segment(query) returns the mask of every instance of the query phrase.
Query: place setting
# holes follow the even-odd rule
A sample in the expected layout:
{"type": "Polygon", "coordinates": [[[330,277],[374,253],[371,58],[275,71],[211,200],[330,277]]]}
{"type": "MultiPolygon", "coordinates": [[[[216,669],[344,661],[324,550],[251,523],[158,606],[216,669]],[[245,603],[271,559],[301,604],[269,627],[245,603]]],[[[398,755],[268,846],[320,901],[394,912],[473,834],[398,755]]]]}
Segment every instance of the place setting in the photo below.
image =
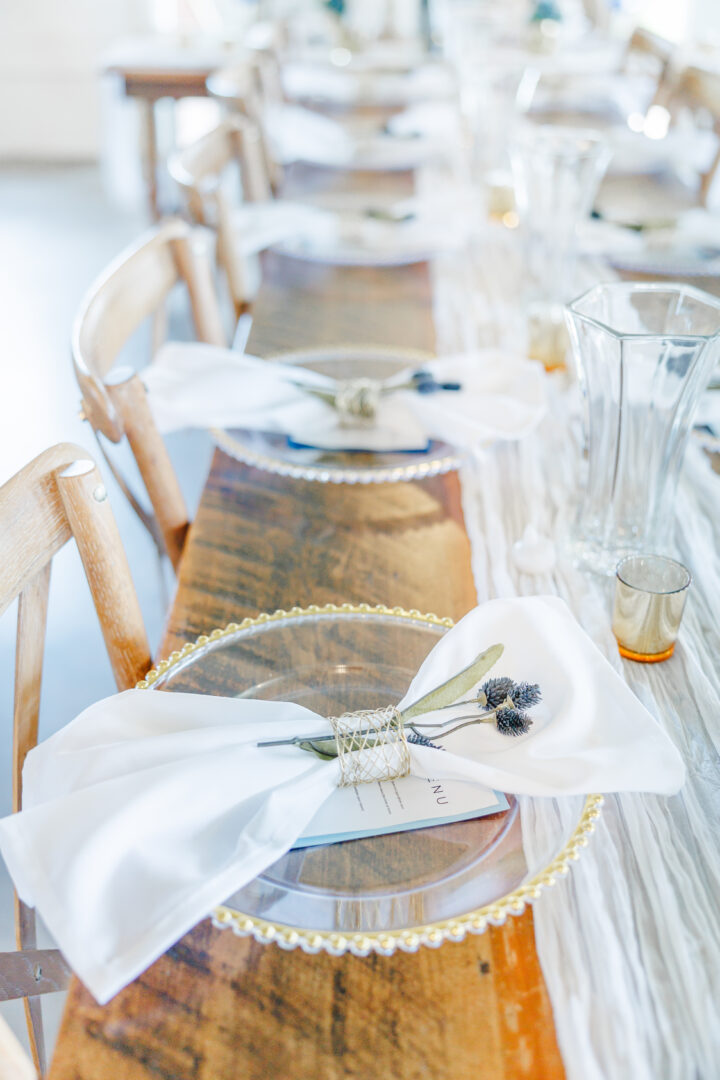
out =
{"type": "Polygon", "coordinates": [[[452,70],[441,62],[432,60],[414,66],[408,71],[363,71],[290,61],[284,65],[282,76],[283,89],[289,100],[307,104],[340,107],[403,107],[422,100],[445,100],[453,98],[457,92],[452,70]]]}
{"type": "Polygon", "coordinates": [[[684,766],[671,742],[583,633],[564,604],[553,597],[490,601],[472,611],[455,626],[434,617],[364,605],[279,612],[229,627],[185,648],[130,691],[92,706],[29,755],[24,769],[24,810],[0,821],[0,847],[22,898],[39,910],[72,965],[100,1002],[108,1000],[213,908],[217,924],[291,949],[386,953],[475,934],[519,912],[566,870],[586,844],[603,800],[594,791],[649,790],[670,794],[682,784],[684,766]],[[582,795],[574,830],[550,839],[552,855],[543,867],[526,864],[514,796],[582,795]],[[200,681],[210,694],[183,692],[200,681]],[[419,657],[419,671],[403,686],[419,657]]]}
{"type": "Polygon", "coordinates": [[[397,199],[380,191],[376,194],[347,193],[338,195],[310,196],[306,201],[274,200],[263,203],[252,202],[240,205],[232,216],[238,257],[246,257],[269,249],[289,258],[337,266],[400,266],[423,262],[460,251],[468,240],[468,227],[477,216],[467,191],[452,184],[449,193],[441,196],[412,196],[397,199]]]}
{"type": "Polygon", "coordinates": [[[445,129],[440,131],[432,113],[425,108],[418,107],[397,113],[384,122],[370,121],[363,117],[342,120],[293,104],[268,105],[263,114],[263,125],[271,152],[276,161],[284,165],[297,161],[325,168],[379,172],[416,169],[452,153],[458,126],[457,113],[451,108],[441,113],[441,118],[450,113],[450,123],[445,129]]]}
{"type": "Polygon", "coordinates": [[[489,351],[440,359],[406,350],[348,346],[292,352],[263,360],[202,344],[167,343],[142,375],[156,422],[161,433],[191,427],[208,427],[222,450],[241,461],[280,475],[328,483],[375,483],[409,481],[457,469],[464,453],[475,445],[524,438],[539,422],[546,410],[542,371],[526,358],[489,351]]]}

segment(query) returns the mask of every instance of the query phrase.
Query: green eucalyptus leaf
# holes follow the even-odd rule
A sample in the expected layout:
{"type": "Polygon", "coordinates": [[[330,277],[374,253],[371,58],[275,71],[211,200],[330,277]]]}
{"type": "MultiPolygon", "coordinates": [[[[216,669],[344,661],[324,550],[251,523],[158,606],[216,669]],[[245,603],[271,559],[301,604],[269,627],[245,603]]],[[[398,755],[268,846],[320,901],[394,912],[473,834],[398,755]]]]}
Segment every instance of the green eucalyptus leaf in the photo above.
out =
{"type": "Polygon", "coordinates": [[[451,705],[476,686],[493,665],[498,661],[504,650],[503,644],[496,644],[484,651],[466,668],[401,712],[402,719],[406,722],[420,715],[451,705]]]}
{"type": "Polygon", "coordinates": [[[298,743],[300,749],[313,754],[321,760],[334,760],[338,755],[337,749],[334,739],[320,741],[308,740],[298,743]]]}

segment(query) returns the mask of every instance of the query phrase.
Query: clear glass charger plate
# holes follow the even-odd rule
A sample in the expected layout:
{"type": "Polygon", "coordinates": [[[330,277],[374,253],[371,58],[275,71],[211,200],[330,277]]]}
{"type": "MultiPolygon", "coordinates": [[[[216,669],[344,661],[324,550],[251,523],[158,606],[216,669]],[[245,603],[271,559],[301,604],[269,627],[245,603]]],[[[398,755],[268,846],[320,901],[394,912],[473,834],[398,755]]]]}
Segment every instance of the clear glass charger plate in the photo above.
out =
{"type": "MultiPolygon", "coordinates": [[[[524,853],[517,800],[508,795],[509,809],[483,818],[290,851],[214,912],[215,923],[263,942],[276,941],[281,947],[362,955],[433,946],[503,923],[508,914],[518,914],[569,868],[587,842],[602,802],[600,795],[578,800],[578,820],[570,834],[551,838],[551,855],[539,866],[529,866],[524,853]]],[[[402,609],[348,604],[274,612],[217,630],[172,654],[139,684],[140,688],[296,702],[325,716],[398,703],[425,657],[453,621],[402,609]]]]}
{"type": "MultiPolygon", "coordinates": [[[[459,468],[461,458],[457,449],[440,440],[431,440],[427,449],[422,451],[382,453],[324,450],[293,447],[285,435],[261,431],[212,429],[212,435],[217,445],[230,456],[246,464],[280,475],[317,482],[361,484],[409,481],[435,476],[459,468]]],[[[337,379],[348,379],[364,377],[384,379],[407,367],[420,367],[435,357],[420,350],[343,346],[330,348],[293,351],[267,358],[309,368],[337,379]]]]}

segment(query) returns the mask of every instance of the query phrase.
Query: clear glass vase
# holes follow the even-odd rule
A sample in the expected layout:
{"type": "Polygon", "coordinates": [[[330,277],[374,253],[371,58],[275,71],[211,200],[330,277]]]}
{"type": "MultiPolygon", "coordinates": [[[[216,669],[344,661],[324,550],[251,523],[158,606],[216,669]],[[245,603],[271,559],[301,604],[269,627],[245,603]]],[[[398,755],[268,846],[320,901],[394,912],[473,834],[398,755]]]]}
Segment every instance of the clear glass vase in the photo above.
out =
{"type": "Polygon", "coordinates": [[[610,155],[605,139],[595,131],[556,125],[534,125],[528,124],[511,138],[510,149],[516,199],[524,245],[525,288],[524,302],[527,315],[528,355],[542,362],[548,370],[564,366],[568,345],[563,306],[578,292],[574,283],[577,252],[576,229],[589,215],[610,155]]]}
{"type": "Polygon", "coordinates": [[[602,573],[612,573],[620,557],[633,552],[660,553],[672,550],[673,504],[677,482],[696,408],[720,354],[720,299],[681,284],[617,283],[597,285],[567,307],[568,323],[585,406],[587,471],[570,543],[577,564],[602,573]]]}

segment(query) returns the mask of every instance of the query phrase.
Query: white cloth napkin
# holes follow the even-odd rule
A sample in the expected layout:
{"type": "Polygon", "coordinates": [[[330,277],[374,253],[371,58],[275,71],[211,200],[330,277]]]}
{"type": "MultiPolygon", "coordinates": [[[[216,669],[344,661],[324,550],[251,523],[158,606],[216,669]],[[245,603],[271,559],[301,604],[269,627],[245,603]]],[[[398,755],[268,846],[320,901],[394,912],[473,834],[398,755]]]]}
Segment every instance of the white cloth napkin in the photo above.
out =
{"type": "Polygon", "coordinates": [[[671,128],[663,138],[655,138],[619,125],[604,132],[612,155],[609,170],[610,174],[651,174],[675,169],[681,172],[695,172],[707,169],[711,163],[718,144],[717,138],[713,133],[682,125],[671,128]]]}
{"type": "Polygon", "coordinates": [[[418,113],[414,119],[409,109],[406,121],[415,126],[403,131],[403,124],[393,125],[389,122],[386,131],[357,127],[355,131],[336,120],[298,105],[274,104],[266,107],[263,113],[263,126],[273,158],[281,164],[303,161],[329,167],[350,167],[375,170],[415,168],[435,157],[451,152],[459,139],[459,123],[456,110],[445,104],[416,106],[418,113]],[[426,130],[418,130],[418,124],[422,124],[426,130]],[[449,115],[450,122],[441,120],[449,115]]]}
{"type": "MultiPolygon", "coordinates": [[[[101,1002],[108,1000],[217,905],[287,851],[338,785],[339,762],[321,761],[294,746],[257,748],[258,740],[328,733],[328,721],[298,704],[147,691],[128,691],[97,703],[28,755],[23,774],[24,810],[0,821],[0,847],[21,898],[37,908],[73,968],[101,1002]]],[[[504,737],[489,723],[466,728],[445,739],[446,751],[411,744],[411,772],[424,776],[472,782],[503,791],[539,796],[632,790],[671,794],[682,786],[685,766],[671,742],[581,629],[565,604],[553,596],[491,601],[472,610],[430,651],[398,707],[402,710],[470,664],[481,651],[497,642],[505,645],[504,654],[489,674],[540,683],[543,697],[527,735],[504,737]]]]}
{"type": "Polygon", "coordinates": [[[460,111],[454,103],[429,101],[416,104],[394,115],[388,119],[386,126],[388,132],[402,138],[417,136],[433,137],[447,141],[456,141],[461,135],[460,111]]]}
{"type": "Polygon", "coordinates": [[[355,72],[344,70],[334,70],[324,66],[289,63],[284,66],[282,75],[284,91],[290,99],[326,101],[341,105],[346,105],[360,101],[379,105],[409,103],[428,99],[447,98],[455,93],[455,82],[452,72],[441,64],[433,63],[422,64],[407,73],[355,72]]]}
{"type": "MultiPolygon", "coordinates": [[[[167,343],[142,375],[157,425],[163,433],[189,427],[237,428],[286,434],[296,443],[321,448],[387,451],[424,449],[431,437],[461,448],[496,439],[519,439],[532,430],[545,413],[545,376],[538,364],[490,349],[422,364],[439,382],[460,382],[462,390],[422,394],[404,389],[381,398],[373,426],[344,426],[338,410],[292,384],[298,382],[325,390],[336,385],[330,378],[300,366],[262,360],[203,343],[167,343]]],[[[395,385],[406,381],[414,369],[409,368],[387,380],[395,385]]]]}
{"type": "Polygon", "coordinates": [[[283,164],[315,158],[340,165],[348,162],[354,154],[355,141],[339,122],[321,114],[297,105],[278,104],[266,106],[263,113],[263,125],[274,159],[283,164]]]}
{"type": "MultiPolygon", "coordinates": [[[[278,200],[244,203],[233,213],[233,226],[236,239],[236,255],[243,258],[271,247],[334,263],[413,258],[423,259],[461,247],[467,239],[468,219],[463,212],[465,202],[451,202],[439,198],[427,199],[407,199],[387,206],[381,203],[338,203],[337,209],[278,200]],[[373,210],[393,215],[396,220],[387,220],[372,215],[373,210]]],[[[458,192],[458,200],[465,197],[458,192]]]]}
{"type": "Polygon", "coordinates": [[[335,215],[318,207],[281,199],[272,199],[265,201],[255,201],[243,203],[234,210],[232,218],[235,243],[235,254],[241,258],[256,254],[289,240],[311,238],[317,244],[330,245],[337,242],[338,226],[335,215]]]}

